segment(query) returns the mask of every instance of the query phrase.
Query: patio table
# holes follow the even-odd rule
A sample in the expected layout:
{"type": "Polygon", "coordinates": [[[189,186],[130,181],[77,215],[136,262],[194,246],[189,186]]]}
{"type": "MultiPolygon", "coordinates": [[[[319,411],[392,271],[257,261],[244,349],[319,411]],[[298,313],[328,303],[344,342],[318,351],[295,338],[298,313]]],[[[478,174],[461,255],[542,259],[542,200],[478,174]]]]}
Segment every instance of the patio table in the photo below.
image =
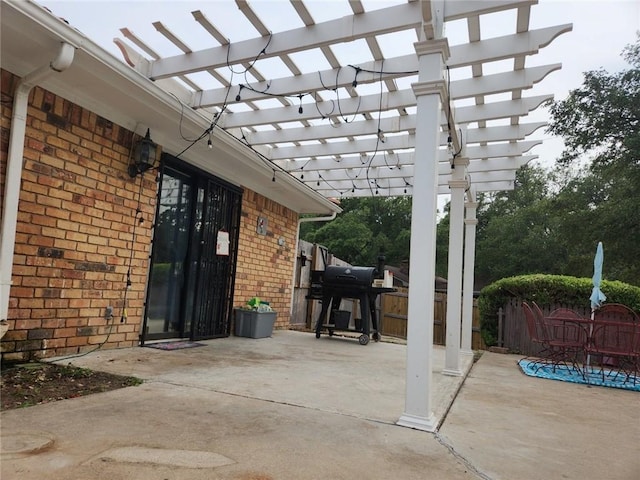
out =
{"type": "Polygon", "coordinates": [[[559,353],[565,355],[559,359],[571,363],[587,380],[592,364],[592,357],[600,357],[600,374],[605,377],[605,367],[611,367],[616,377],[621,373],[626,374],[626,381],[633,379],[634,383],[638,378],[640,362],[640,323],[636,322],[622,321],[604,316],[589,318],[570,311],[565,311],[560,314],[546,316],[544,319],[549,337],[549,343],[552,348],[556,348],[559,353]],[[582,362],[582,368],[577,367],[582,362]]]}

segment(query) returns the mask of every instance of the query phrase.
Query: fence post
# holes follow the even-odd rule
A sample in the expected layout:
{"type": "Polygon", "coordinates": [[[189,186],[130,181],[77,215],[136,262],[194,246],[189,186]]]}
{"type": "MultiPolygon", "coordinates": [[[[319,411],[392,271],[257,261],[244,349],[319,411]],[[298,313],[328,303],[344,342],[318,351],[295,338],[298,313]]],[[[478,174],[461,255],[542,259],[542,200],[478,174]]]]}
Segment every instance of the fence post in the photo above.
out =
{"type": "Polygon", "coordinates": [[[500,307],[498,311],[498,339],[497,339],[499,347],[503,347],[503,312],[504,314],[502,307],[500,307]]]}

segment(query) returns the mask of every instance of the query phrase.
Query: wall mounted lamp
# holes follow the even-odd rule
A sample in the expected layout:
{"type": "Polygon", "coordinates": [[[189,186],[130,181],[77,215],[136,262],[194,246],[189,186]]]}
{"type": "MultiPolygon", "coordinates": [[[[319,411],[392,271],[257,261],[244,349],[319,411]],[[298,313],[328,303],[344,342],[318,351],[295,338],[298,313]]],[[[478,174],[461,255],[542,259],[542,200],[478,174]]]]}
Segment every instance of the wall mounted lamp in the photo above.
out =
{"type": "Polygon", "coordinates": [[[147,129],[146,135],[135,145],[131,163],[128,168],[128,172],[131,178],[133,178],[137,175],[143,173],[154,166],[157,155],[157,144],[152,141],[150,137],[150,131],[147,129]]]}

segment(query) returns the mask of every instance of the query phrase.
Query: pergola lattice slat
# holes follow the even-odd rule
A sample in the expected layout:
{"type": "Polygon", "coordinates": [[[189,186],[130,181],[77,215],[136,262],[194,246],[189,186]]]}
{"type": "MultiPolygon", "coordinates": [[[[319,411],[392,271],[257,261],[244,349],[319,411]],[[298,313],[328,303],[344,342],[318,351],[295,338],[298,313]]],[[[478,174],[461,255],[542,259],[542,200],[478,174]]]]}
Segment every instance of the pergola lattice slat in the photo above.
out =
{"type": "MultiPolygon", "coordinates": [[[[370,159],[368,174],[385,178],[395,174],[375,172],[393,157],[402,165],[409,166],[415,161],[410,152],[415,147],[416,93],[405,84],[416,81],[419,64],[415,53],[384,57],[381,36],[431,31],[437,34],[438,22],[467,19],[468,41],[450,47],[446,63],[449,73],[444,75],[446,99],[442,110],[439,161],[452,160],[446,147],[449,142],[462,152],[471,159],[489,159],[521,156],[539,142],[525,142],[527,137],[543,126],[545,122],[533,122],[520,126],[521,119],[551,97],[547,95],[523,97],[523,92],[532,88],[561,65],[557,64],[525,67],[526,58],[537,53],[561,34],[571,30],[571,25],[550,26],[529,30],[530,11],[536,0],[437,1],[417,0],[369,11],[364,1],[349,2],[351,14],[317,23],[303,1],[293,1],[289,4],[304,26],[272,33],[259,11],[246,0],[236,0],[236,6],[256,30],[258,36],[237,42],[209,21],[202,10],[192,12],[195,21],[221,45],[194,50],[160,21],[154,24],[161,34],[186,53],[161,58],[138,38],[124,31],[126,37],[151,56],[151,60],[137,59],[136,69],[162,84],[173,78],[180,79],[192,89],[177,96],[193,108],[221,112],[216,124],[253,148],[280,169],[296,174],[302,170],[336,178],[350,178],[344,169],[361,168],[363,152],[370,159]],[[489,38],[481,38],[481,17],[510,10],[516,13],[512,32],[489,38]],[[339,62],[332,47],[362,39],[367,43],[362,56],[372,59],[350,65],[339,62]],[[319,71],[297,64],[290,55],[298,52],[321,54],[332,68],[319,71]],[[292,75],[272,78],[257,69],[262,59],[280,59],[292,75]],[[236,78],[231,85],[221,72],[233,65],[249,69],[254,82],[246,84],[236,78]],[[185,74],[208,71],[223,87],[198,88],[185,74]],[[512,67],[486,74],[488,64],[513,59],[512,67]],[[489,101],[491,95],[510,95],[510,100],[489,101]],[[471,76],[465,78],[456,73],[471,66],[471,76]],[[510,124],[487,126],[487,122],[499,120],[510,124]],[[262,102],[276,99],[282,106],[262,102]],[[460,102],[473,98],[475,106],[460,102]],[[234,104],[244,104],[248,108],[236,109],[234,104]],[[458,138],[464,125],[463,139],[458,138]]],[[[324,195],[330,194],[310,181],[305,184],[324,195]]],[[[180,88],[169,84],[173,91],[180,88]]],[[[384,194],[396,191],[390,188],[384,194]]]]}

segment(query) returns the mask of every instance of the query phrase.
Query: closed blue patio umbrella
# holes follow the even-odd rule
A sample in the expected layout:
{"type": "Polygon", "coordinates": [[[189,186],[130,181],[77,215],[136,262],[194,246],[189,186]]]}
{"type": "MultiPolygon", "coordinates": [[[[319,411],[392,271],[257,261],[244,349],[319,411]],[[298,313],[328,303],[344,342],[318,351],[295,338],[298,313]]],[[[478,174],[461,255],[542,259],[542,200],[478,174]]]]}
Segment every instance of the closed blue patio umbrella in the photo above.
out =
{"type": "MultiPolygon", "coordinates": [[[[602,273],[604,256],[602,242],[598,242],[594,263],[593,286],[592,293],[590,297],[591,307],[591,319],[593,322],[595,312],[607,298],[600,288],[602,280],[602,273]]],[[[587,355],[585,372],[588,373],[588,368],[590,364],[590,355],[587,355]]],[[[589,327],[589,337],[591,337],[593,329],[593,324],[591,323],[589,327]]]]}
{"type": "Polygon", "coordinates": [[[602,280],[602,276],[603,260],[604,258],[602,242],[598,242],[596,253],[594,260],[593,288],[590,298],[592,314],[606,299],[606,297],[600,288],[602,280]]]}

